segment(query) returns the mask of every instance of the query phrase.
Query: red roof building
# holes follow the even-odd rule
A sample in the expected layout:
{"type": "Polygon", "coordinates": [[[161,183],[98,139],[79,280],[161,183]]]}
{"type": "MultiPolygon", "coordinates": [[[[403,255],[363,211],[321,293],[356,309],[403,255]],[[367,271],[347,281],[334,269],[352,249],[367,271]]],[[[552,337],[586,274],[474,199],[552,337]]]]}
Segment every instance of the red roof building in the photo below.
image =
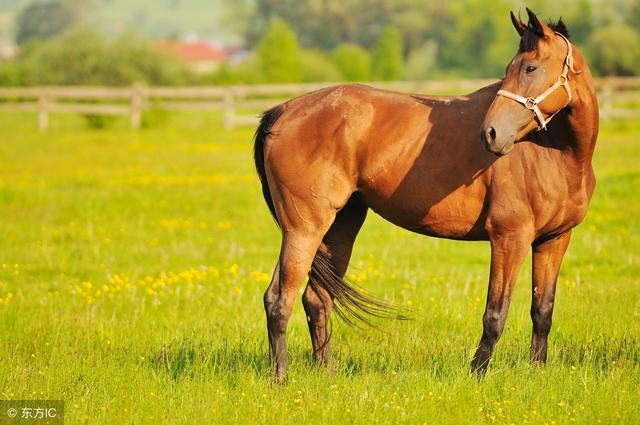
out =
{"type": "Polygon", "coordinates": [[[222,63],[227,61],[229,57],[228,53],[224,49],[213,43],[209,43],[202,41],[191,41],[185,42],[168,40],[158,44],[158,48],[162,50],[174,53],[191,67],[195,72],[202,73],[206,73],[214,71],[222,63]]]}

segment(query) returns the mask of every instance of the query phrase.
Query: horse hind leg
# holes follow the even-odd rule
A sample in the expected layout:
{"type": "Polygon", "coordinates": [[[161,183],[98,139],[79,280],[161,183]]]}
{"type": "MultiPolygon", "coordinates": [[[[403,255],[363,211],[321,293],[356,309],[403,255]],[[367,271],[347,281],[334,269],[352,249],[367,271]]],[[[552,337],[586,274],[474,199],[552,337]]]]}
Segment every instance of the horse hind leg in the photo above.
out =
{"type": "MultiPolygon", "coordinates": [[[[314,264],[328,260],[328,264],[337,278],[343,278],[347,270],[355,239],[366,217],[367,207],[354,196],[349,201],[345,207],[339,211],[333,223],[325,235],[314,260],[314,264]]],[[[317,271],[316,267],[312,267],[306,289],[303,295],[302,301],[306,315],[311,339],[314,359],[318,365],[327,365],[330,360],[330,349],[328,324],[333,307],[333,296],[323,286],[322,277],[317,271]]]]}
{"type": "Polygon", "coordinates": [[[275,269],[272,280],[264,295],[264,303],[267,321],[270,359],[275,372],[276,382],[286,382],[287,359],[286,342],[286,331],[295,298],[311,268],[312,262],[325,234],[331,225],[335,217],[335,209],[297,198],[288,204],[281,205],[279,220],[283,228],[281,249],[278,262],[275,269]]]}

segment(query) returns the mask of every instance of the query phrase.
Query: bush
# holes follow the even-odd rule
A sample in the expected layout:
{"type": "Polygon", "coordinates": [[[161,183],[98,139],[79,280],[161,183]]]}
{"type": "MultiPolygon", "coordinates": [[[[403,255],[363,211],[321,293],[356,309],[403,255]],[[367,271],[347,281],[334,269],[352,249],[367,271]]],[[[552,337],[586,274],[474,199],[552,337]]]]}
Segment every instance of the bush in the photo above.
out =
{"type": "Polygon", "coordinates": [[[587,49],[594,72],[603,75],[633,75],[640,71],[640,37],[634,29],[628,26],[615,24],[596,29],[590,37],[587,49]]]}
{"type": "Polygon", "coordinates": [[[342,74],[333,62],[328,58],[324,52],[317,50],[303,50],[300,55],[302,80],[305,82],[334,82],[341,81],[344,79],[342,74]]]}
{"type": "Polygon", "coordinates": [[[253,84],[263,83],[265,80],[261,70],[261,65],[259,60],[256,55],[250,55],[242,62],[235,64],[223,63],[215,72],[202,76],[200,82],[204,84],[215,85],[253,84]]]}
{"type": "Polygon", "coordinates": [[[291,29],[287,23],[279,19],[277,19],[272,22],[263,38],[259,42],[256,50],[260,65],[265,79],[269,82],[299,82],[302,78],[300,55],[300,49],[295,32],[291,29]]]}
{"type": "Polygon", "coordinates": [[[62,33],[77,23],[78,18],[77,12],[72,6],[70,2],[51,1],[43,3],[34,2],[27,6],[17,17],[17,26],[16,43],[21,44],[29,40],[35,39],[44,40],[62,33]]]}
{"type": "Polygon", "coordinates": [[[437,44],[432,41],[428,41],[421,46],[411,51],[407,60],[403,75],[405,79],[414,80],[418,80],[427,79],[429,76],[429,72],[435,69],[437,52],[437,44]]]}
{"type": "Polygon", "coordinates": [[[136,82],[163,85],[186,84],[193,81],[193,76],[178,59],[156,51],[143,38],[131,33],[127,33],[112,41],[108,41],[101,34],[89,29],[77,29],[58,37],[45,42],[39,41],[29,41],[22,46],[17,58],[0,67],[0,84],[25,85],[130,85],[136,82]]]}
{"type": "Polygon", "coordinates": [[[403,67],[403,45],[402,36],[398,29],[392,26],[389,26],[384,29],[373,49],[372,58],[372,76],[377,79],[384,80],[395,80],[399,78],[402,73],[403,67]]]}
{"type": "Polygon", "coordinates": [[[100,115],[94,114],[84,114],[83,116],[85,120],[87,127],[91,129],[97,129],[99,130],[111,128],[116,120],[115,116],[100,115]]]}
{"type": "Polygon", "coordinates": [[[141,126],[144,128],[164,128],[169,121],[172,114],[167,110],[156,103],[153,103],[149,109],[143,111],[141,119],[141,126]]]}
{"type": "Polygon", "coordinates": [[[347,81],[369,81],[371,78],[371,55],[366,50],[359,46],[354,44],[341,44],[334,49],[332,56],[335,64],[337,68],[342,74],[347,81]]]}

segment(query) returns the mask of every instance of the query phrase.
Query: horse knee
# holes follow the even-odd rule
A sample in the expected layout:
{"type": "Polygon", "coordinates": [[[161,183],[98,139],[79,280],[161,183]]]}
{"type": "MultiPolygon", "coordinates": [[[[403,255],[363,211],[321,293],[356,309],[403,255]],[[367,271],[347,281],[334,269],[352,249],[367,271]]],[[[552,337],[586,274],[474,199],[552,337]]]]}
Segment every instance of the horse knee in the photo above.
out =
{"type": "Polygon", "coordinates": [[[492,310],[487,310],[483,317],[483,339],[491,344],[495,344],[500,337],[503,330],[504,324],[504,319],[500,312],[492,310]]]}

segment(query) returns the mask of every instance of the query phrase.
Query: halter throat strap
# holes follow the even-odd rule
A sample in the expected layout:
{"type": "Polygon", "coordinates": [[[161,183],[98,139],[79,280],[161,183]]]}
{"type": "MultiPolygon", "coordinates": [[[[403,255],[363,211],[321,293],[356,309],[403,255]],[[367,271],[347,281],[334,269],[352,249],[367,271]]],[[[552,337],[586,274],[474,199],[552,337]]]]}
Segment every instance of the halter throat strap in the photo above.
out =
{"type": "Polygon", "coordinates": [[[531,110],[539,124],[538,130],[542,129],[546,130],[546,126],[556,114],[569,105],[572,99],[572,93],[568,81],[568,76],[569,72],[578,73],[574,68],[574,60],[572,54],[572,46],[568,39],[562,34],[555,32],[558,35],[567,43],[567,54],[564,61],[562,73],[557,78],[554,84],[547,89],[542,93],[536,97],[525,97],[503,89],[500,89],[497,93],[498,96],[502,96],[515,101],[521,104],[527,109],[531,110]],[[565,105],[545,119],[544,115],[539,107],[541,102],[559,87],[563,87],[567,95],[568,99],[565,105]]]}

